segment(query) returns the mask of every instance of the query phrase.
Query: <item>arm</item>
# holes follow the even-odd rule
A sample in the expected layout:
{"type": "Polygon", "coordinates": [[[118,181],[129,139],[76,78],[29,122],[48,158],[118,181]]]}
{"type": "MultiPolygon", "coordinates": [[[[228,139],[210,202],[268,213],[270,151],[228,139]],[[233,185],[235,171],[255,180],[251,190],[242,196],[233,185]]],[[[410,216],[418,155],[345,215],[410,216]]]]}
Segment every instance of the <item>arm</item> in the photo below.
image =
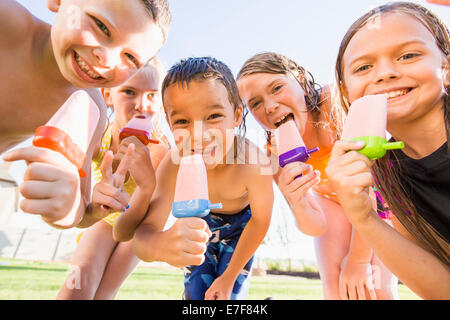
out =
{"type": "MultiPolygon", "coordinates": [[[[370,168],[372,163],[368,158],[354,151],[346,152],[350,150],[358,150],[363,146],[355,142],[338,141],[334,146],[327,170],[327,174],[331,181],[346,215],[355,229],[364,239],[389,270],[417,294],[426,299],[448,299],[450,295],[449,285],[450,281],[450,268],[442,263],[439,259],[394,229],[382,220],[372,208],[372,204],[369,194],[369,189],[374,183],[370,168]]],[[[393,222],[396,227],[399,223],[393,222]]]]}
{"type": "Polygon", "coordinates": [[[261,175],[259,169],[253,168],[254,174],[245,179],[249,181],[248,190],[248,199],[251,207],[252,215],[241,235],[234,251],[228,266],[222,275],[215,280],[205,294],[205,299],[230,299],[233,286],[238,276],[262,242],[270,225],[274,195],[273,197],[272,177],[269,175],[261,175]]]}
{"type": "MultiPolygon", "coordinates": [[[[418,245],[419,244],[407,238],[413,238],[408,234],[400,234],[407,231],[402,228],[398,231],[386,224],[378,216],[376,212],[372,211],[364,220],[356,220],[353,225],[373,249],[375,253],[390,271],[394,274],[407,286],[414,292],[425,299],[450,299],[450,268],[442,263],[438,258],[418,245]]],[[[397,220],[394,225],[397,229],[399,223],[397,220]]]]}
{"type": "Polygon", "coordinates": [[[299,230],[309,236],[320,236],[325,232],[326,226],[326,218],[320,207],[310,192],[308,192],[312,187],[320,182],[320,171],[312,171],[312,166],[299,162],[294,162],[280,169],[278,174],[273,177],[276,182],[294,214],[299,230]],[[301,173],[303,176],[297,178],[301,173]]]}
{"type": "Polygon", "coordinates": [[[185,218],[177,219],[173,226],[168,229],[163,231],[164,226],[171,210],[171,205],[173,200],[178,168],[172,161],[171,152],[168,152],[162,161],[156,175],[156,188],[144,219],[137,229],[133,241],[133,246],[135,254],[143,261],[163,261],[177,267],[184,267],[190,265],[200,265],[204,260],[204,253],[206,250],[206,243],[211,235],[206,223],[202,218],[185,218]]]}
{"type": "Polygon", "coordinates": [[[10,46],[16,44],[22,44],[24,39],[30,35],[34,21],[33,17],[30,12],[17,2],[13,0],[2,0],[0,3],[0,31],[0,45],[10,46]]]}
{"type": "Polygon", "coordinates": [[[129,169],[131,175],[136,184],[136,187],[130,200],[128,209],[118,217],[114,224],[113,231],[113,236],[116,241],[128,241],[132,239],[137,227],[144,217],[150,203],[151,197],[155,189],[156,181],[155,174],[161,159],[167,151],[166,147],[157,145],[151,146],[150,155],[148,152],[148,148],[141,143],[136,137],[129,137],[121,142],[118,155],[126,147],[131,143],[136,144],[136,151],[132,157],[129,169]]]}

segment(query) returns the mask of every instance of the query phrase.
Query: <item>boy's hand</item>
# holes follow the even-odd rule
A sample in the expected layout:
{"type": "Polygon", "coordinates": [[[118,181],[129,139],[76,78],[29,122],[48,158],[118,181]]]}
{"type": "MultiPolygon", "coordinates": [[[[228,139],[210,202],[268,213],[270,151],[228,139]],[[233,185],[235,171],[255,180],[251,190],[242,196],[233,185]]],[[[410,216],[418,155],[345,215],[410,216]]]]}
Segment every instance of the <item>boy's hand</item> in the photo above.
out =
{"type": "Polygon", "coordinates": [[[68,227],[75,226],[82,218],[82,210],[78,210],[81,201],[80,180],[78,169],[68,160],[64,156],[57,152],[49,149],[32,146],[13,150],[4,154],[3,161],[10,161],[25,160],[27,164],[27,168],[24,175],[24,180],[20,187],[20,192],[25,199],[21,202],[20,207],[24,212],[41,215],[44,221],[58,227],[68,227]]]}
{"type": "Polygon", "coordinates": [[[206,244],[211,236],[211,232],[207,224],[203,219],[195,217],[189,218],[181,218],[176,221],[172,227],[164,232],[165,236],[164,241],[167,245],[163,251],[163,261],[164,261],[176,267],[184,267],[192,265],[201,265],[205,258],[204,254],[206,251],[206,244]]]}
{"type": "Polygon", "coordinates": [[[143,144],[139,139],[134,136],[130,136],[121,141],[118,151],[114,156],[114,160],[121,160],[126,153],[128,147],[132,144],[135,146],[135,149],[131,156],[128,168],[130,174],[135,182],[137,186],[145,190],[149,189],[153,190],[156,183],[156,179],[148,147],[143,144]]]}
{"type": "Polygon", "coordinates": [[[101,219],[113,212],[120,212],[125,210],[130,199],[129,194],[124,189],[125,178],[127,173],[129,164],[131,159],[131,155],[134,151],[132,144],[126,151],[125,155],[121,160],[117,169],[113,175],[112,170],[113,155],[111,151],[106,152],[100,168],[102,175],[102,180],[94,186],[92,198],[93,216],[99,219],[101,219]]]}
{"type": "Polygon", "coordinates": [[[280,174],[278,180],[278,185],[282,193],[292,208],[306,205],[305,195],[307,194],[308,190],[320,182],[320,171],[312,171],[312,166],[301,162],[293,162],[280,169],[280,174]],[[302,175],[301,178],[297,176],[302,175]]]}
{"type": "Polygon", "coordinates": [[[360,149],[364,146],[364,142],[350,141],[337,141],[334,146],[332,152],[326,171],[329,178],[347,217],[352,224],[362,222],[369,216],[372,210],[372,201],[369,194],[370,187],[375,183],[371,172],[371,168],[374,162],[358,152],[354,151],[360,149]]]}
{"type": "Polygon", "coordinates": [[[235,281],[228,279],[223,275],[217,278],[211,285],[205,293],[205,300],[230,300],[234,284],[235,281]]]}

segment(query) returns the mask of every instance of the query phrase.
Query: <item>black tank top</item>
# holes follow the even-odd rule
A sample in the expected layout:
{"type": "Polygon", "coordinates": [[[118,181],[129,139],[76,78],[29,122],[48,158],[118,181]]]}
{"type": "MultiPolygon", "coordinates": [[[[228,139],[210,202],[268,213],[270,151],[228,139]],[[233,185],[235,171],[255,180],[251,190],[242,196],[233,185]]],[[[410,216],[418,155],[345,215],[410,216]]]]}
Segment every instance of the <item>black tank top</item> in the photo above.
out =
{"type": "MultiPolygon", "coordinates": [[[[402,169],[400,175],[401,182],[420,215],[437,231],[441,234],[443,238],[450,242],[450,159],[447,142],[431,154],[421,159],[413,159],[404,154],[401,150],[394,150],[402,169]]],[[[394,168],[398,167],[394,160],[394,168]]]]}

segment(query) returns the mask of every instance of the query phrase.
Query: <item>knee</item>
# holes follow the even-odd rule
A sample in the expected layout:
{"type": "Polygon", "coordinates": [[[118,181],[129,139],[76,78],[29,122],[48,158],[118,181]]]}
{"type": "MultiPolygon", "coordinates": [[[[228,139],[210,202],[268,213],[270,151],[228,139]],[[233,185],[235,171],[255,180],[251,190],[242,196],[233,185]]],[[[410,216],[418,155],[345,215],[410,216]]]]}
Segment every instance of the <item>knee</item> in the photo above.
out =
{"type": "Polygon", "coordinates": [[[94,269],[89,264],[85,265],[71,265],[68,275],[64,284],[64,292],[66,292],[65,296],[69,298],[85,299],[89,300],[94,298],[99,280],[101,277],[101,273],[94,269]]]}

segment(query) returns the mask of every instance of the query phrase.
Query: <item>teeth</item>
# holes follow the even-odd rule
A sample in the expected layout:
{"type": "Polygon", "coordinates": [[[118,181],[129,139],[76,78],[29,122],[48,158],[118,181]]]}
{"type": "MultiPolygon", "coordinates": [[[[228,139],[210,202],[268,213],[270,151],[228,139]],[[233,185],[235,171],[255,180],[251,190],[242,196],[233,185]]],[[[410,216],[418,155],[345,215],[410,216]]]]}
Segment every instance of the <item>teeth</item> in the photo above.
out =
{"type": "Polygon", "coordinates": [[[406,89],[402,90],[393,91],[385,93],[385,94],[387,97],[388,98],[393,98],[404,95],[408,93],[408,90],[406,89]]]}
{"type": "Polygon", "coordinates": [[[77,55],[76,55],[75,59],[78,64],[82,70],[88,74],[91,78],[98,79],[101,77],[92,71],[90,69],[86,63],[77,55]]]}
{"type": "Polygon", "coordinates": [[[275,124],[278,124],[286,119],[287,115],[286,115],[282,117],[277,121],[276,120],[275,124]]]}

